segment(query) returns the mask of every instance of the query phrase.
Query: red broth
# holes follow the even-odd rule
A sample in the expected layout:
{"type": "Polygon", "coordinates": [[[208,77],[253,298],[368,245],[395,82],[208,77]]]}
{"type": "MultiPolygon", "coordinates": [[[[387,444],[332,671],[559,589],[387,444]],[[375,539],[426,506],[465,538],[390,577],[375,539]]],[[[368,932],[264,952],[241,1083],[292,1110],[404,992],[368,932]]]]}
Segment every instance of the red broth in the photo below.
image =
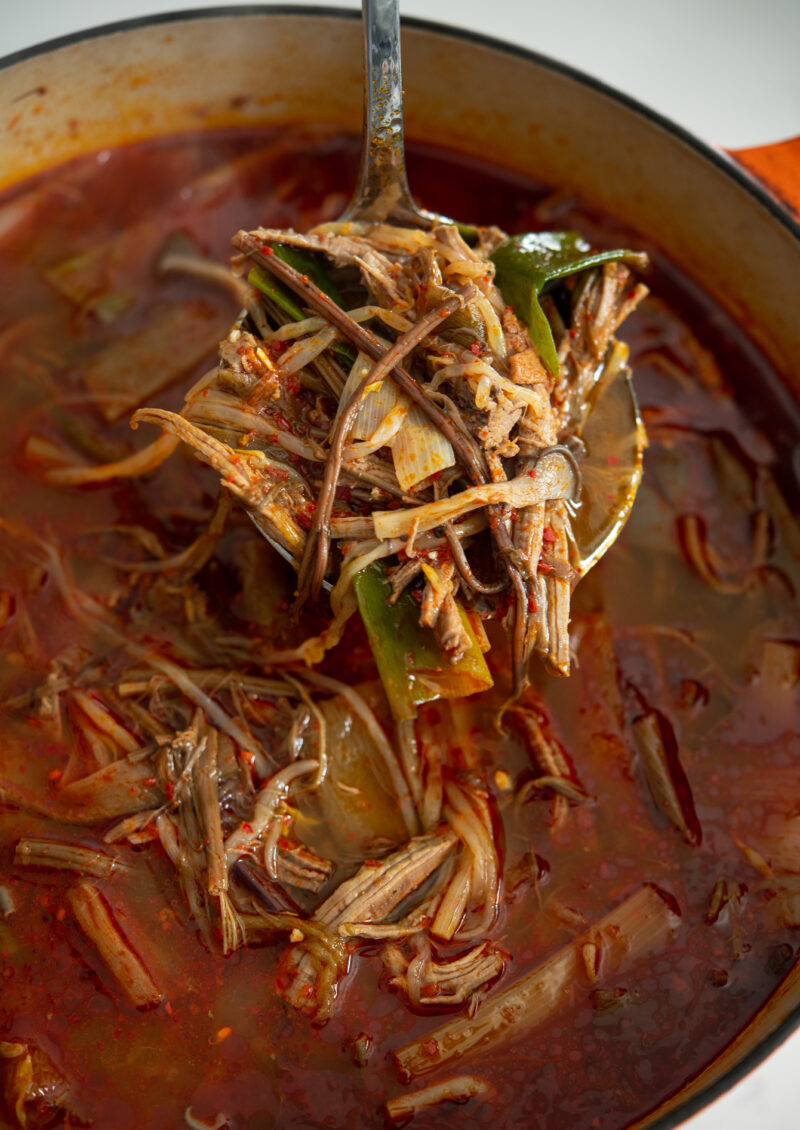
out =
{"type": "MultiPolygon", "coordinates": [[[[492,720],[505,683],[503,642],[496,637],[491,655],[499,689],[482,699],[423,709],[423,724],[447,744],[451,763],[486,779],[503,852],[504,904],[494,933],[510,957],[492,996],[573,939],[644,883],[657,885],[681,910],[675,942],[611,981],[586,977],[568,1005],[524,1036],[470,1056],[441,1075],[469,1072],[489,1084],[489,1095],[416,1115],[414,1127],[537,1127],[549,1130],[619,1130],[655,1108],[720,1054],[755,1014],[797,960],[800,769],[798,531],[777,484],[776,447],[797,434],[788,409],[773,423],[781,391],[742,333],[656,253],[650,297],[624,327],[650,441],[639,499],[620,541],[576,591],[572,627],[576,664],[568,681],[537,674],[529,699],[548,735],[560,742],[590,799],[560,815],[547,791],[514,797],[535,774],[519,736],[496,734],[492,720]],[[632,737],[632,722],[655,711],[675,738],[703,842],[689,842],[658,810],[632,737]],[[754,373],[768,393],[753,398],[754,373]]],[[[32,795],[53,796],[76,754],[67,726],[59,730],[32,692],[53,672],[52,657],[79,652],[84,671],[106,647],[64,606],[51,573],[28,554],[23,527],[59,547],[84,592],[111,599],[115,570],[103,561],[93,530],[119,522],[155,530],[177,551],[197,536],[213,505],[216,477],[187,456],[176,456],[146,478],[75,489],[45,482],[49,442],[95,461],[122,457],[145,441],[128,431],[129,408],[105,399],[87,377],[104,352],[145,333],[153,319],[191,310],[191,330],[164,337],[162,358],[193,346],[147,401],[174,408],[212,356],[197,356],[196,342],[232,321],[237,304],[213,286],[179,277],[154,278],[153,261],[171,231],[187,232],[207,255],[226,261],[232,231],[262,224],[303,228],[341,213],[355,177],[358,144],[348,136],[283,132],[180,137],[89,156],[11,191],[0,202],[0,338],[3,508],[0,780],[32,795]],[[127,229],[87,298],[76,303],[57,291],[45,272],[127,229]]],[[[415,1014],[385,983],[377,942],[360,947],[332,1020],[317,1028],[275,996],[276,965],[284,943],[242,949],[227,957],[199,936],[173,872],[158,846],[123,849],[130,869],[98,883],[131,939],[150,955],[167,997],[153,1010],[132,1008],[76,924],[65,894],[73,876],[13,865],[20,836],[64,836],[84,846],[99,846],[104,828],[67,828],[9,805],[0,811],[0,875],[16,909],[0,921],[0,1040],[35,1040],[70,1082],[80,1111],[102,1130],[182,1127],[187,1108],[211,1124],[220,1112],[235,1129],[382,1126],[384,1100],[414,1086],[400,1081],[392,1054],[446,1019],[415,1014]],[[370,1036],[366,1067],[354,1061],[353,1040],[370,1036]]],[[[437,152],[412,147],[409,174],[422,205],[513,230],[577,226],[600,244],[620,241],[616,227],[535,184],[437,152]]],[[[237,552],[258,535],[244,521],[228,531],[200,578],[207,603],[223,630],[279,635],[292,585],[283,564],[269,560],[270,613],[258,621],[234,582],[237,552]]],[[[354,628],[328,663],[358,681],[374,677],[364,640],[354,628]]],[[[172,629],[168,614],[152,631],[153,646],[169,646],[172,629]]]]}

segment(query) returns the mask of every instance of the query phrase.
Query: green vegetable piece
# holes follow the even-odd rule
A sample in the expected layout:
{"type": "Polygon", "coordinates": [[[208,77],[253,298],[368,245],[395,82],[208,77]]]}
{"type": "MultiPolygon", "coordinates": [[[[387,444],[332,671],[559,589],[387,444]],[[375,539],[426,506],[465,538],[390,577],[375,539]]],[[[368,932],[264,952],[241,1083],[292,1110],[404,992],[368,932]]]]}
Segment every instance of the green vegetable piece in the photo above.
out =
{"type": "Polygon", "coordinates": [[[273,249],[276,256],[307,277],[334,302],[341,308],[345,309],[345,304],[342,296],[313,253],[284,245],[276,244],[273,249]]]}
{"type": "Polygon", "coordinates": [[[301,321],[305,316],[303,310],[295,301],[289,292],[269,275],[258,267],[252,267],[248,275],[248,282],[269,298],[294,321],[301,321]]]}
{"type": "Polygon", "coordinates": [[[380,676],[394,716],[398,720],[414,718],[418,704],[440,698],[460,698],[490,688],[493,681],[477,639],[464,609],[458,608],[472,645],[457,665],[451,664],[442,650],[432,630],[419,625],[419,607],[409,592],[405,591],[394,605],[387,603],[392,592],[384,566],[376,561],[355,576],[354,585],[359,607],[380,676]]]}
{"type": "Polygon", "coordinates": [[[533,342],[549,372],[554,376],[558,370],[558,358],[551,328],[538,300],[551,283],[610,261],[621,260],[643,267],[648,262],[644,254],[622,249],[596,251],[576,232],[537,232],[516,235],[497,248],[490,257],[496,268],[496,282],[505,300],[527,324],[533,342]]]}
{"type": "MultiPolygon", "coordinates": [[[[268,273],[257,267],[253,267],[248,274],[248,282],[267,296],[294,321],[300,321],[309,315],[297,304],[293,295],[268,273]]],[[[312,256],[281,246],[275,246],[276,255],[309,277],[343,309],[343,299],[335,286],[312,256]]],[[[337,340],[332,347],[334,354],[347,365],[353,365],[357,353],[346,343],[337,340]]]]}
{"type": "Polygon", "coordinates": [[[477,242],[479,233],[479,229],[474,225],[460,222],[456,222],[455,226],[464,241],[470,246],[474,246],[477,242]]]}

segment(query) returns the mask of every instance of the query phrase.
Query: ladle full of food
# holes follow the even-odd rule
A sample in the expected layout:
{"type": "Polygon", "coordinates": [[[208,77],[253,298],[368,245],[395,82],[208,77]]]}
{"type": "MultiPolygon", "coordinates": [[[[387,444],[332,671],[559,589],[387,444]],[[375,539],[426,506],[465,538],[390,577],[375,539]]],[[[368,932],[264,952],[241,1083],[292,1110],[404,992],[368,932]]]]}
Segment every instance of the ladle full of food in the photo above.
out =
{"type": "Polygon", "coordinates": [[[398,4],[387,0],[364,0],[365,90],[364,140],[358,190],[342,218],[303,232],[262,227],[233,238],[249,282],[244,311],[223,345],[214,379],[193,389],[181,414],[145,408],[134,417],[172,431],[215,468],[270,542],[296,565],[298,607],[329,587],[333,620],[304,650],[310,664],[340,640],[345,621],[359,608],[394,715],[399,720],[413,719],[418,703],[440,696],[460,697],[490,685],[483,620],[502,618],[513,642],[513,697],[520,695],[534,651],[554,673],[569,674],[569,597],[576,583],[613,542],[627,517],[640,479],[644,436],[626,363],[627,349],[614,332],[646,292],[628,267],[646,261],[633,251],[592,249],[576,232],[550,231],[508,236],[495,226],[467,225],[418,209],[410,194],[405,169],[398,4]]]}

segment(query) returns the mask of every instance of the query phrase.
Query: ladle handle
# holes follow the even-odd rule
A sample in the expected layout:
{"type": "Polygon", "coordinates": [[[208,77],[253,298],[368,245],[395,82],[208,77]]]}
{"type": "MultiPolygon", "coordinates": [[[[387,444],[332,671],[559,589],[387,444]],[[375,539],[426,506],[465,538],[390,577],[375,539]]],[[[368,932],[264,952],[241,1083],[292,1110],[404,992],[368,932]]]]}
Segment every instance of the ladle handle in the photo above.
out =
{"type": "Polygon", "coordinates": [[[358,184],[353,198],[342,219],[351,220],[390,220],[402,223],[414,222],[419,214],[410,194],[405,167],[399,5],[397,0],[362,0],[365,78],[364,89],[364,134],[358,184]]]}

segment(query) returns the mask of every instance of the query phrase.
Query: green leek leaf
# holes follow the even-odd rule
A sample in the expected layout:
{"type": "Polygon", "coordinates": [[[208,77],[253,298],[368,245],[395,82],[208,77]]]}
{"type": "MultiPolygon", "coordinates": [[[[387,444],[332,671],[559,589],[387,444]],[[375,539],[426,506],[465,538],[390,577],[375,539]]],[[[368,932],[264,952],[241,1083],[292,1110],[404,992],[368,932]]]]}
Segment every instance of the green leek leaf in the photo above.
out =
{"type": "Polygon", "coordinates": [[[290,292],[263,270],[254,266],[248,274],[247,281],[268,297],[285,313],[294,321],[300,321],[306,316],[303,310],[296,302],[290,292]]]}
{"type": "Polygon", "coordinates": [[[465,628],[471,640],[471,647],[457,664],[451,664],[439,645],[433,630],[419,625],[419,607],[409,591],[405,591],[394,605],[387,603],[392,590],[382,563],[375,562],[355,576],[354,586],[361,614],[382,682],[394,716],[398,720],[414,718],[418,704],[440,698],[459,698],[490,688],[493,682],[475,633],[463,609],[459,608],[465,628]]]}
{"type": "Polygon", "coordinates": [[[648,260],[641,253],[620,249],[601,251],[593,250],[578,232],[539,232],[516,235],[495,249],[490,257],[496,268],[496,282],[504,299],[527,325],[533,342],[549,372],[554,376],[558,370],[558,360],[551,328],[539,302],[540,297],[550,284],[582,271],[610,261],[621,260],[643,267],[648,260]]]}
{"type": "Polygon", "coordinates": [[[296,248],[280,244],[275,244],[273,249],[276,256],[307,277],[334,302],[341,308],[345,310],[345,304],[341,294],[313,253],[296,248]]]}

